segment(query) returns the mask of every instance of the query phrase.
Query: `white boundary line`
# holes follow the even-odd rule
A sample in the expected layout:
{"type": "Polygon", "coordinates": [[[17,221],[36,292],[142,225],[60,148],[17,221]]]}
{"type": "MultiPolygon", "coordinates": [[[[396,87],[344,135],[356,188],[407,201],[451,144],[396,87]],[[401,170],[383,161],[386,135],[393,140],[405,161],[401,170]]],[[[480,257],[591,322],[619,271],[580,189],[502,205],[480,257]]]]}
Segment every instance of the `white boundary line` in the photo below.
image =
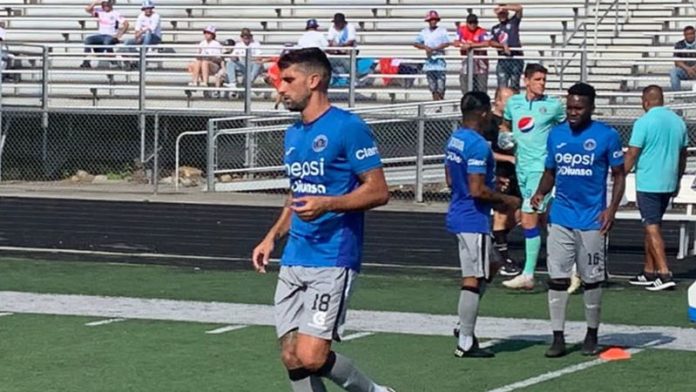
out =
{"type": "Polygon", "coordinates": [[[109,319],[97,321],[85,323],[84,325],[88,327],[93,327],[97,326],[106,325],[118,322],[126,321],[126,319],[124,318],[113,318],[109,319]]]}
{"type": "Polygon", "coordinates": [[[15,313],[7,312],[0,312],[0,317],[6,316],[10,316],[14,314],[15,313]]]}
{"type": "Polygon", "coordinates": [[[222,327],[204,332],[207,334],[220,334],[236,330],[242,329],[248,327],[248,325],[227,325],[229,326],[222,327]]]}
{"type": "Polygon", "coordinates": [[[341,342],[344,342],[354,340],[361,338],[370,336],[375,334],[372,332],[357,332],[359,333],[350,334],[345,336],[341,338],[341,342]]]}
{"type": "MultiPolygon", "coordinates": [[[[602,359],[595,359],[593,360],[566,367],[561,369],[549,372],[524,380],[498,388],[487,391],[489,392],[510,392],[519,389],[535,385],[573,373],[610,362],[602,359]]],[[[644,349],[631,349],[627,351],[633,355],[640,353],[644,349]]]]}

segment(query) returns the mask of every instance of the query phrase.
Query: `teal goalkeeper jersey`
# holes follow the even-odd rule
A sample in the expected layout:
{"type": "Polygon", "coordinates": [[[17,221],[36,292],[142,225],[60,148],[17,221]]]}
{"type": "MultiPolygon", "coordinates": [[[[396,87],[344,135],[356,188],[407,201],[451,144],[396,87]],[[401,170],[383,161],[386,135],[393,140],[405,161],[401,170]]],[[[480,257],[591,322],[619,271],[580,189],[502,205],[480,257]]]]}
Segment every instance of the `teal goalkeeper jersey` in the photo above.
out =
{"type": "Polygon", "coordinates": [[[565,121],[566,117],[565,107],[558,99],[544,95],[538,99],[528,101],[524,92],[510,97],[506,104],[503,117],[512,124],[512,131],[516,146],[516,167],[518,172],[543,172],[547,153],[547,141],[551,128],[565,121]]]}

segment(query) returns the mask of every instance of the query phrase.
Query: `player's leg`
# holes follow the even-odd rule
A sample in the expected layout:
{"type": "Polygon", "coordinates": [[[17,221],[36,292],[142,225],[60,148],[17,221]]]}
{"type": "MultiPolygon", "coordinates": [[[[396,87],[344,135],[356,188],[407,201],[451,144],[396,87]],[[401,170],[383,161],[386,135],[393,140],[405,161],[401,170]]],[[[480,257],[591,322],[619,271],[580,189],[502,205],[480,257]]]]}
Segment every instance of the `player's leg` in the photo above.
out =
{"type": "Polygon", "coordinates": [[[485,279],[489,278],[489,256],[491,249],[490,239],[488,235],[476,233],[457,233],[458,250],[462,272],[461,288],[458,307],[459,323],[458,343],[454,353],[456,357],[488,358],[495,356],[492,352],[479,348],[474,332],[479,309],[480,300],[484,291],[485,279]]]}
{"type": "Polygon", "coordinates": [[[548,291],[548,300],[549,312],[553,334],[553,342],[550,348],[546,351],[545,356],[552,358],[564,356],[566,352],[564,331],[569,293],[567,292],[572,274],[572,268],[576,259],[577,251],[573,231],[564,227],[556,225],[549,225],[547,248],[548,253],[547,264],[549,274],[548,291]]]}
{"type": "Polygon", "coordinates": [[[274,299],[274,309],[277,333],[279,337],[281,349],[281,359],[288,372],[291,386],[294,392],[325,392],[326,390],[320,377],[309,371],[304,367],[297,354],[298,330],[304,305],[305,287],[295,272],[298,267],[281,267],[274,299]]]}
{"type": "Polygon", "coordinates": [[[344,268],[305,268],[301,267],[303,280],[307,283],[307,287],[299,329],[296,353],[304,369],[312,374],[329,379],[345,390],[353,392],[387,392],[388,389],[377,384],[364,373],[356,367],[350,359],[331,350],[331,343],[334,339],[339,341],[343,330],[349,297],[356,274],[355,271],[344,268]]]}
{"type": "Polygon", "coordinates": [[[576,236],[579,246],[577,265],[578,272],[582,280],[584,289],[583,298],[585,310],[585,316],[587,324],[587,330],[583,345],[582,352],[583,355],[595,355],[599,353],[598,342],[598,329],[600,322],[602,291],[601,286],[605,279],[606,273],[606,254],[605,237],[600,235],[599,231],[576,231],[576,236]]]}

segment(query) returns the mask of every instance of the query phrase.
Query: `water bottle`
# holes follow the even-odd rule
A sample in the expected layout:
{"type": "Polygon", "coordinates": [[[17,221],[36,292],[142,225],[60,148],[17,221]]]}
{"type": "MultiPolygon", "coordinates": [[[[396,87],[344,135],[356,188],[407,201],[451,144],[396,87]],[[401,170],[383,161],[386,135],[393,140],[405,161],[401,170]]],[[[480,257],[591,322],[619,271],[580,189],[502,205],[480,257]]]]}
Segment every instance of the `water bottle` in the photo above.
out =
{"type": "Polygon", "coordinates": [[[695,282],[689,287],[688,292],[688,305],[689,307],[688,312],[689,318],[692,322],[696,322],[696,282],[695,282]]]}

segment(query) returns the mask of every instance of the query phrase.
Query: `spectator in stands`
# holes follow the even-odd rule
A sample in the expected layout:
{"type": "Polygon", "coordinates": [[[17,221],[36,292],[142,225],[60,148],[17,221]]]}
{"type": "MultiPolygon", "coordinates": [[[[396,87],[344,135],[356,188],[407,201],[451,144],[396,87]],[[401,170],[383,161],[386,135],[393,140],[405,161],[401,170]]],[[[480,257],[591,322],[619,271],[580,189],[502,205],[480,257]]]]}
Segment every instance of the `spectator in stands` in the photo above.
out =
{"type": "Polygon", "coordinates": [[[465,25],[459,25],[457,32],[458,40],[453,44],[460,48],[460,52],[464,58],[462,62],[462,67],[460,71],[460,85],[463,94],[469,91],[479,91],[486,92],[488,88],[489,61],[485,56],[487,55],[486,50],[474,50],[480,48],[486,48],[490,46],[490,41],[491,37],[489,33],[478,25],[478,17],[474,14],[468,14],[465,25]],[[467,57],[470,50],[473,50],[473,56],[482,57],[484,58],[474,58],[474,67],[473,86],[468,86],[468,61],[467,57]]]}
{"type": "Polygon", "coordinates": [[[519,91],[520,79],[524,66],[524,60],[515,57],[523,56],[523,52],[519,49],[521,46],[519,28],[521,20],[523,16],[523,7],[518,4],[500,4],[494,10],[500,23],[491,28],[492,38],[491,45],[499,49],[498,55],[504,58],[499,60],[496,68],[497,82],[497,87],[509,87],[519,91]],[[510,18],[510,11],[515,12],[514,16],[510,18]]]}
{"type": "MultiPolygon", "coordinates": [[[[101,2],[101,6],[97,7],[98,1],[94,1],[85,8],[86,12],[94,17],[98,19],[98,34],[89,36],[84,41],[85,46],[84,52],[89,54],[92,49],[94,53],[108,52],[113,54],[113,48],[107,47],[96,47],[93,49],[88,46],[92,45],[113,46],[119,42],[127,30],[129,25],[127,20],[118,12],[113,9],[114,0],[105,0],[101,2]]],[[[90,68],[91,64],[88,60],[84,60],[80,68],[90,68]]]]}
{"type": "MultiPolygon", "coordinates": [[[[675,61],[675,66],[670,73],[671,87],[672,91],[677,91],[681,90],[681,80],[692,80],[696,79],[696,61],[677,60],[679,61],[675,61]]],[[[677,42],[674,47],[675,50],[686,51],[690,52],[680,52],[674,53],[674,57],[683,58],[692,58],[696,57],[696,29],[692,26],[686,26],[683,31],[684,39],[677,42]]]]}
{"type": "MultiPolygon", "coordinates": [[[[347,22],[344,13],[336,13],[332,20],[332,26],[328,32],[327,38],[330,47],[356,47],[356,29],[354,25],[347,22]]],[[[332,66],[332,74],[347,74],[350,70],[350,58],[341,57],[343,58],[334,57],[329,59],[332,66]]],[[[350,51],[342,50],[327,50],[327,53],[337,55],[346,56],[350,55],[350,51]]]]}
{"type": "Polygon", "coordinates": [[[647,290],[656,291],[673,288],[676,284],[668,267],[665,252],[665,247],[661,231],[662,219],[671,198],[679,193],[681,178],[685,170],[688,139],[685,123],[678,115],[664,106],[663,90],[658,86],[652,84],[643,90],[642,105],[646,113],[634,124],[625,159],[625,170],[628,174],[635,164],[636,198],[644,227],[645,262],[643,272],[628,281],[634,285],[645,286],[647,290]]]}
{"type": "Polygon", "coordinates": [[[438,12],[433,9],[426,14],[425,20],[428,24],[428,27],[422,29],[418,35],[414,46],[419,49],[424,50],[426,54],[426,59],[423,68],[426,74],[429,88],[432,94],[433,100],[444,100],[446,81],[446,63],[444,57],[445,49],[452,43],[445,27],[438,26],[440,19],[438,12]]]}
{"type": "Polygon", "coordinates": [[[306,23],[305,33],[298,39],[297,46],[300,48],[316,47],[322,49],[324,49],[330,44],[324,34],[318,31],[319,25],[316,19],[309,19],[306,23]]]}
{"type": "Polygon", "coordinates": [[[261,44],[253,39],[253,35],[250,29],[244,27],[240,33],[241,40],[237,42],[231,57],[227,59],[226,68],[226,72],[229,83],[233,83],[238,86],[237,76],[244,75],[242,85],[245,85],[246,77],[247,73],[250,76],[252,84],[262,71],[262,65],[263,59],[260,57],[262,53],[261,48],[261,44]],[[245,59],[248,52],[251,56],[250,63],[250,69],[246,70],[245,59]]]}
{"type": "MultiPolygon", "coordinates": [[[[152,0],[143,0],[141,7],[141,13],[136,20],[135,29],[135,37],[124,41],[127,47],[126,51],[134,53],[138,51],[132,46],[141,45],[149,46],[159,44],[161,41],[161,22],[160,15],[154,12],[155,5],[152,0]]],[[[137,62],[131,62],[126,64],[132,68],[137,68],[137,62]]]]}
{"type": "Polygon", "coordinates": [[[191,86],[198,86],[202,83],[203,86],[207,86],[209,76],[218,72],[222,64],[222,45],[216,39],[216,30],[215,26],[210,25],[203,30],[204,38],[198,45],[198,57],[188,66],[188,70],[191,74],[193,80],[188,84],[191,86]]]}

